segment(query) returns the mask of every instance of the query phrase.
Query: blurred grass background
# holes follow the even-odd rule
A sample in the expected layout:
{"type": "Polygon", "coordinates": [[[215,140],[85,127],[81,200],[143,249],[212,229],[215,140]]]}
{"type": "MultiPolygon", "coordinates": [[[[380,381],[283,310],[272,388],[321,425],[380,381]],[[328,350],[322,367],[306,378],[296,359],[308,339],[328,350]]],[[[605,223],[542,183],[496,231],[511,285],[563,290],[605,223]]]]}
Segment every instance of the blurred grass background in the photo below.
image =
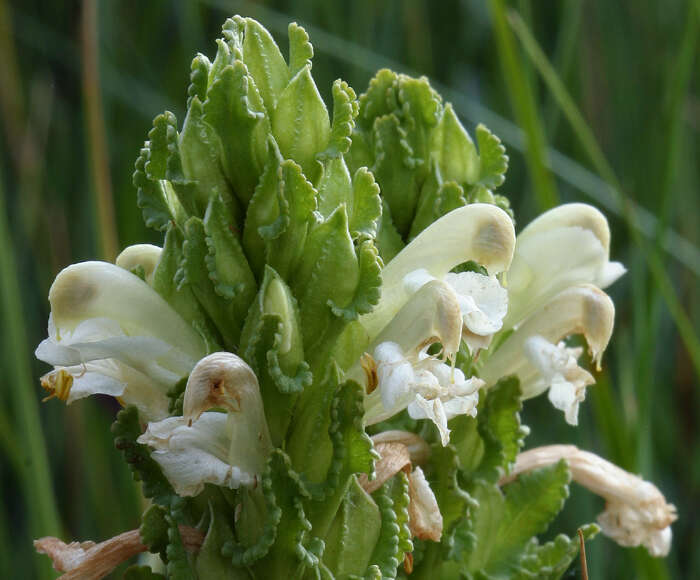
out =
{"type": "MultiPolygon", "coordinates": [[[[280,0],[271,2],[88,0],[81,2],[0,1],[0,374],[0,578],[54,578],[47,558],[34,556],[30,539],[45,535],[98,541],[137,526],[141,508],[139,492],[113,446],[109,426],[116,412],[114,401],[91,398],[68,408],[55,401],[42,405],[38,376],[47,370],[31,356],[46,332],[48,288],[59,269],[75,261],[113,257],[118,248],[137,242],[161,242],[142,222],[131,181],[133,162],[154,116],[167,108],[183,119],[190,60],[198,51],[212,55],[223,19],[235,13],[258,18],[286,48],[286,24],[294,19],[307,28],[315,47],[314,76],[327,102],[332,81],[340,76],[362,93],[375,70],[384,66],[413,74],[426,74],[456,109],[469,129],[482,121],[504,140],[512,162],[502,191],[510,197],[520,226],[556,202],[587,201],[602,209],[610,219],[613,236],[612,256],[626,264],[630,272],[610,290],[617,308],[616,331],[596,386],[589,389],[579,428],[569,428],[544,398],[528,402],[523,419],[533,430],[527,445],[571,441],[655,482],[679,509],[671,555],[665,560],[651,559],[643,549],[623,550],[601,536],[587,546],[589,578],[700,578],[700,527],[694,522],[700,511],[700,448],[698,444],[700,351],[696,329],[700,318],[699,149],[700,110],[697,39],[700,5],[697,1],[569,0],[555,3],[524,0],[357,0],[345,3],[316,0],[280,0]]],[[[601,501],[572,485],[572,497],[551,531],[572,532],[602,510],[601,501]]]]}

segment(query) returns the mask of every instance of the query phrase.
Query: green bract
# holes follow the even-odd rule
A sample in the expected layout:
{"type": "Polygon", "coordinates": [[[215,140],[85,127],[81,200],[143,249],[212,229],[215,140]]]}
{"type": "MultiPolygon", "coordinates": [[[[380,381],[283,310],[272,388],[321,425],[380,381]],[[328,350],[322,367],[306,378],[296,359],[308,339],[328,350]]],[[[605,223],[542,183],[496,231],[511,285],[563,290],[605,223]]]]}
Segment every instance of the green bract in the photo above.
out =
{"type": "MultiPolygon", "coordinates": [[[[541,545],[537,538],[561,509],[571,477],[580,474],[590,489],[614,499],[619,528],[608,513],[602,529],[624,545],[645,544],[656,556],[668,549],[674,510],[649,489],[656,511],[643,511],[644,493],[630,498],[615,491],[617,472],[598,482],[582,465],[592,454],[577,454],[577,468],[569,473],[567,445],[534,460],[533,469],[518,460],[528,429],[519,423],[523,399],[545,392],[572,424],[592,376],[577,364],[581,352],[562,341],[583,332],[598,363],[612,332],[614,306],[602,289],[625,271],[609,259],[609,230],[603,214],[580,204],[551,210],[516,239],[508,199],[493,192],[503,183],[508,161],[499,139],[479,124],[473,141],[455,114],[427,82],[382,69],[359,98],[343,80],[333,83],[331,116],[312,77],[313,49],[303,28],[290,24],[287,60],[267,30],[250,18],[227,19],[213,61],[200,54],[192,62],[186,117],[181,124],[170,111],[157,116],[136,162],[133,180],[146,224],[164,233],[163,247],[140,245],[125,249],[115,265],[91,262],[64,270],[52,286],[49,334],[36,355],[55,367],[41,382],[53,395],[68,402],[93,393],[110,394],[127,405],[114,424],[115,441],[153,505],[145,512],[139,534],[144,545],[163,560],[162,569],[132,568],[125,577],[218,578],[460,578],[559,578],[577,554],[578,544],[564,535],[541,545]],[[579,256],[572,267],[567,256],[574,243],[579,256]],[[543,267],[536,259],[543,252],[552,258],[543,267]]],[[[92,557],[87,553],[73,568],[85,575],[92,557]]],[[[598,527],[589,524],[583,534],[592,538],[598,527]]]]}

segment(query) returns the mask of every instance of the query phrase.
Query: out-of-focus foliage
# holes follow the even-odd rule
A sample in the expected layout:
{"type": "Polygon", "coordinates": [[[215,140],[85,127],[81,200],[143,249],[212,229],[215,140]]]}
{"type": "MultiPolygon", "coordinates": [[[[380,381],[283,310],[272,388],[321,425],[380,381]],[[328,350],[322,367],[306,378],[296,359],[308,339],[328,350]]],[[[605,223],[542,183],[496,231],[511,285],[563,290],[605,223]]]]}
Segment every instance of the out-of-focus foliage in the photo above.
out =
{"type": "MultiPolygon", "coordinates": [[[[534,183],[551,180],[561,201],[587,200],[607,212],[615,232],[614,256],[627,264],[629,272],[611,291],[617,307],[616,329],[605,370],[588,394],[577,431],[553,419],[545,398],[526,402],[523,423],[548,427],[535,429],[527,445],[570,442],[599,452],[621,466],[655,481],[679,510],[672,554],[665,560],[653,560],[641,549],[626,551],[598,538],[587,545],[589,577],[690,578],[700,573],[700,534],[691,517],[698,508],[700,452],[697,435],[699,397],[697,376],[633,236],[624,236],[628,215],[615,215],[605,205],[609,190],[585,170],[592,167],[579,131],[571,127],[505,20],[521,82],[512,82],[497,21],[502,2],[451,1],[325,2],[308,0],[256,3],[209,0],[177,3],[100,1],[95,22],[81,22],[84,8],[98,3],[87,0],[80,5],[0,0],[0,275],[3,381],[0,390],[0,577],[53,577],[45,562],[32,554],[31,538],[47,534],[98,541],[136,526],[142,509],[130,473],[112,445],[109,427],[117,411],[111,400],[89,400],[68,408],[38,404],[38,376],[46,370],[30,356],[34,345],[45,335],[48,286],[57,272],[69,263],[104,255],[106,224],[98,219],[98,192],[111,183],[119,246],[160,239],[143,225],[131,179],[134,155],[153,116],[167,107],[182,119],[190,55],[209,46],[224,18],[236,13],[258,17],[280,40],[293,19],[304,25],[315,42],[314,76],[327,104],[333,80],[339,75],[360,92],[379,67],[429,75],[474,136],[474,125],[481,120],[503,140],[511,162],[503,189],[523,224],[542,209],[534,183]],[[525,130],[541,134],[555,177],[533,153],[524,158],[522,137],[505,119],[516,119],[525,130]],[[90,72],[90,50],[83,47],[86,29],[97,34],[99,77],[90,72]],[[97,104],[106,128],[102,137],[88,111],[97,104]],[[89,89],[99,83],[102,109],[89,89]],[[105,147],[109,165],[100,165],[100,146],[105,147]],[[532,108],[512,107],[513,102],[531,102],[532,108]]],[[[629,199],[659,219],[644,223],[652,246],[663,250],[663,262],[686,312],[698,324],[698,259],[700,87],[695,58],[699,12],[693,3],[573,1],[547,6],[520,0],[504,7],[518,13],[544,51],[593,132],[629,199]]],[[[578,488],[550,532],[552,537],[601,511],[599,501],[578,488]]]]}

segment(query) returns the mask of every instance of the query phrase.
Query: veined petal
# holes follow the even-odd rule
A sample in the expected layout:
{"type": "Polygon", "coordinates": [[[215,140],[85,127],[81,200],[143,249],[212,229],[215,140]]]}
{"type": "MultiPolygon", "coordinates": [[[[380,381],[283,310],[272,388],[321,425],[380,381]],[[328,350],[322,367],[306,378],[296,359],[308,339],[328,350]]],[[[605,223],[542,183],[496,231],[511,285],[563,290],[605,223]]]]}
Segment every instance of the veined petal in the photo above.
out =
{"type": "Polygon", "coordinates": [[[165,300],[137,276],[115,265],[104,262],[84,262],[69,266],[59,273],[51,287],[49,294],[53,321],[57,330],[57,339],[61,342],[63,332],[72,332],[83,321],[94,318],[106,318],[116,321],[126,336],[140,336],[157,338],[187,354],[196,361],[207,353],[203,341],[189,324],[170,307],[165,300]]]}
{"type": "Polygon", "coordinates": [[[187,421],[182,417],[171,417],[155,423],[150,423],[145,433],[138,438],[138,442],[148,445],[154,449],[152,456],[162,468],[164,473],[178,494],[182,496],[193,496],[199,494],[207,483],[234,489],[243,486],[255,485],[257,473],[228,462],[231,443],[227,414],[206,411],[192,426],[187,426],[187,421]]]}
{"type": "Polygon", "coordinates": [[[515,326],[554,296],[568,287],[586,282],[604,289],[626,272],[624,266],[617,262],[609,262],[609,250],[610,234],[607,220],[597,209],[585,204],[568,204],[553,209],[543,214],[532,222],[518,235],[512,264],[506,276],[509,295],[509,310],[505,320],[506,329],[515,326]]]}
{"type": "MultiPolygon", "coordinates": [[[[539,336],[554,344],[571,335],[582,334],[588,342],[593,361],[600,367],[600,360],[612,333],[614,318],[614,306],[611,300],[604,292],[592,285],[579,285],[563,291],[534,313],[513,332],[496,351],[489,356],[481,370],[481,377],[490,385],[495,384],[501,377],[516,373],[524,384],[538,371],[525,355],[525,343],[530,337],[539,336]]],[[[534,396],[539,393],[524,393],[525,397],[534,396]]]]}
{"type": "Polygon", "coordinates": [[[414,419],[430,419],[438,429],[443,447],[449,443],[450,430],[447,425],[447,417],[441,398],[427,399],[420,394],[416,394],[414,400],[408,405],[407,410],[410,417],[414,419]]]}
{"type": "Polygon", "coordinates": [[[162,252],[162,248],[151,244],[137,244],[125,248],[117,257],[115,261],[116,265],[130,272],[135,268],[140,266],[143,270],[146,282],[152,284],[153,273],[159,262],[162,252]]]}
{"type": "Polygon", "coordinates": [[[382,294],[379,302],[372,312],[359,318],[372,340],[408,300],[410,294],[404,286],[404,278],[411,272],[423,268],[432,276],[441,279],[457,265],[472,260],[480,264],[493,274],[506,270],[511,262],[515,241],[513,225],[507,214],[495,206],[487,204],[471,204],[454,210],[437,220],[422,232],[382,269],[382,294]]]}
{"type": "Polygon", "coordinates": [[[675,505],[668,504],[662,493],[651,483],[618,467],[593,453],[583,451],[572,445],[552,445],[528,450],[518,455],[511,474],[500,483],[504,484],[515,478],[518,474],[550,465],[564,459],[569,465],[573,480],[606,499],[606,509],[597,517],[602,531],[622,546],[645,546],[652,556],[666,556],[670,549],[672,534],[670,526],[677,518],[675,505]]]}

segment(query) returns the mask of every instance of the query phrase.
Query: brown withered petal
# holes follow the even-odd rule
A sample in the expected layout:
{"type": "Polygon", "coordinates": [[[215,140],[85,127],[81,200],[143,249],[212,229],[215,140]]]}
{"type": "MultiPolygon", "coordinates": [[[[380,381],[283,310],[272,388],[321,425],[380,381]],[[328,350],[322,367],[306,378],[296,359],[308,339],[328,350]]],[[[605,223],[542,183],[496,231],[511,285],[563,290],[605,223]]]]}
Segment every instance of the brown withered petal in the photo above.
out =
{"type": "Polygon", "coordinates": [[[411,461],[408,449],[403,443],[391,443],[379,443],[375,444],[375,449],[379,454],[381,458],[375,463],[375,468],[376,478],[370,481],[366,474],[361,474],[359,478],[359,483],[367,493],[372,493],[378,489],[389,479],[402,470],[410,471],[411,467],[411,461]]]}
{"type": "MultiPolygon", "coordinates": [[[[139,530],[135,529],[118,535],[105,541],[97,543],[90,541],[65,543],[56,537],[44,537],[34,541],[34,546],[38,553],[47,555],[51,558],[54,568],[60,572],[65,572],[59,579],[64,580],[98,580],[106,576],[117,566],[132,557],[148,549],[141,541],[139,530]]],[[[205,535],[197,529],[181,525],[179,529],[184,547],[189,551],[199,551],[205,535]]]]}
{"type": "Polygon", "coordinates": [[[412,536],[439,542],[441,537],[443,526],[443,520],[435,497],[420,467],[416,467],[414,471],[409,475],[409,494],[411,499],[409,505],[409,524],[412,536]]]}
{"type": "Polygon", "coordinates": [[[410,457],[412,463],[421,465],[428,461],[430,454],[430,446],[418,435],[411,432],[399,430],[384,431],[372,436],[372,440],[375,446],[381,443],[399,443],[404,445],[408,450],[410,457]]]}

